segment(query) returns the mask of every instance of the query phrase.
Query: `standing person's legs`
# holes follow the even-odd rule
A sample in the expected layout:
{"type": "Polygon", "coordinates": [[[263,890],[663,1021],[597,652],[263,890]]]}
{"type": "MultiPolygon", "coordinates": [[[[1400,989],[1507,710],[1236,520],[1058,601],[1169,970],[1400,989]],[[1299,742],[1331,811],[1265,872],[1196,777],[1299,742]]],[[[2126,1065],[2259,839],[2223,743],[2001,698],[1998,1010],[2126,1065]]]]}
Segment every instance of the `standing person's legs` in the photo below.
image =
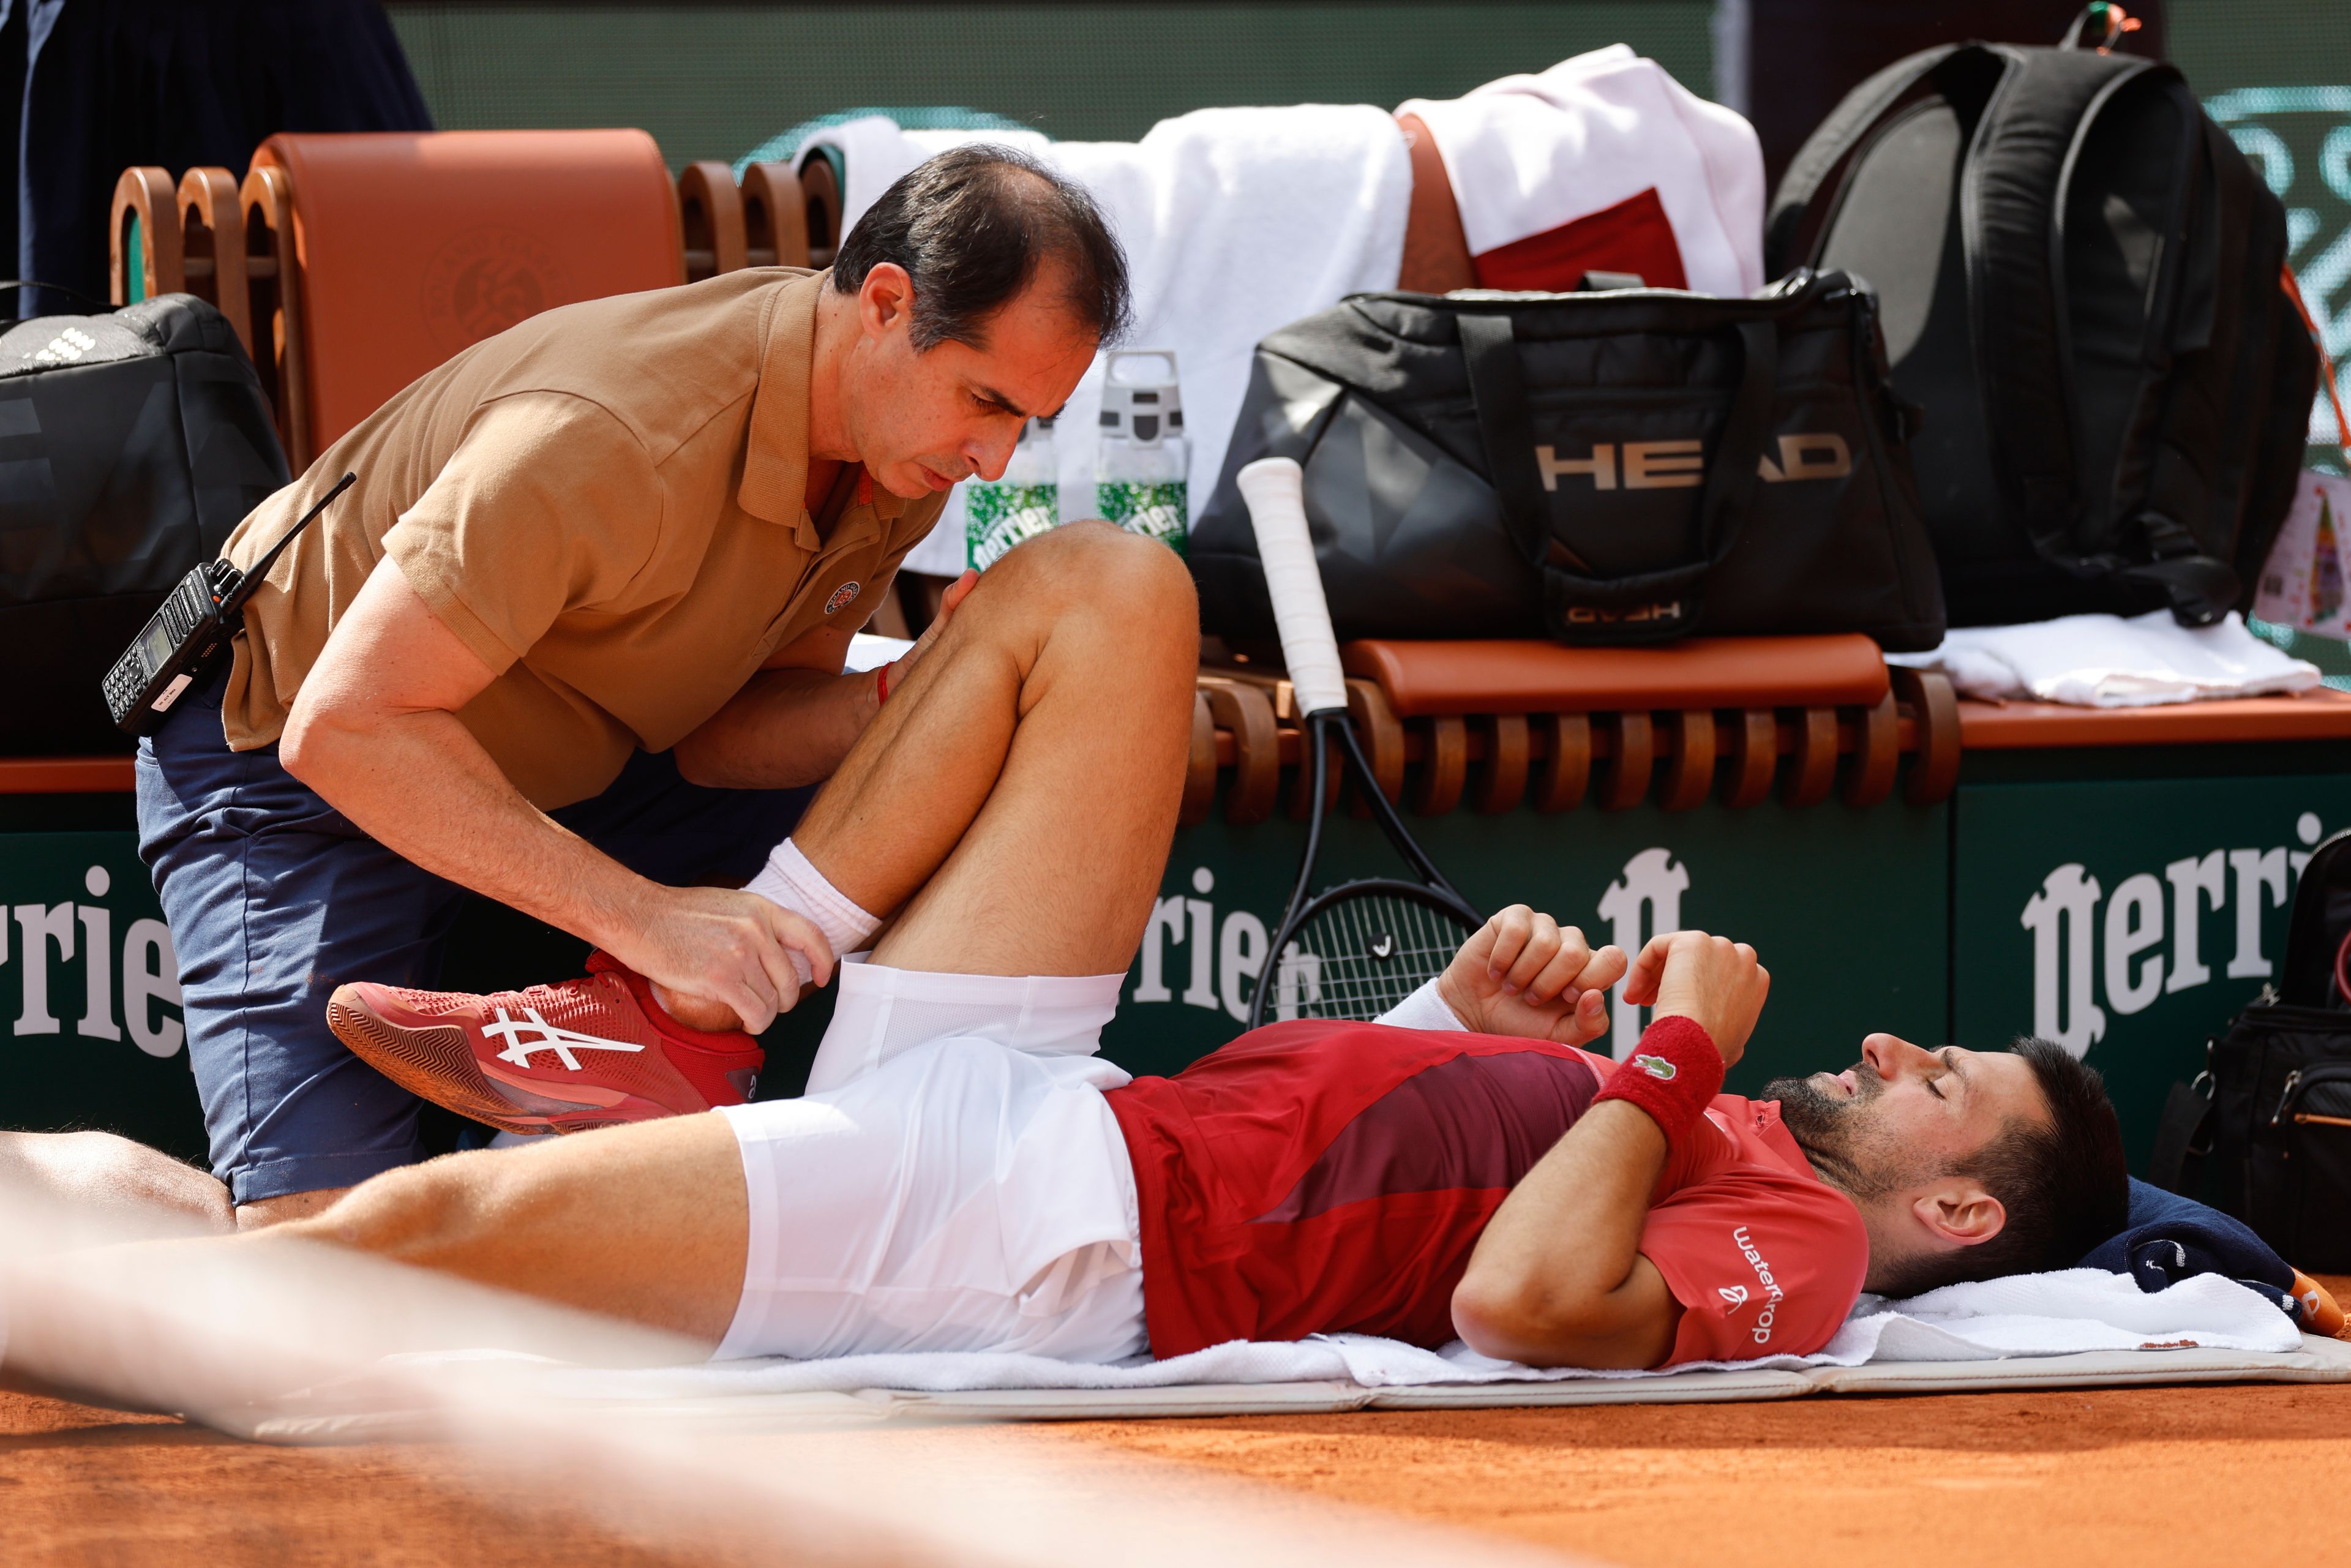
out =
{"type": "Polygon", "coordinates": [[[310,1212],[358,1181],[423,1157],[416,1100],[351,1055],[325,1026],[324,1005],[335,984],[355,977],[402,985],[429,984],[461,893],[371,841],[277,764],[276,747],[232,753],[223,738],[221,678],[184,695],[180,711],[140,749],[135,768],[141,857],[151,868],[175,946],[190,1058],[207,1126],[213,1167],[246,1225],[310,1212]]]}

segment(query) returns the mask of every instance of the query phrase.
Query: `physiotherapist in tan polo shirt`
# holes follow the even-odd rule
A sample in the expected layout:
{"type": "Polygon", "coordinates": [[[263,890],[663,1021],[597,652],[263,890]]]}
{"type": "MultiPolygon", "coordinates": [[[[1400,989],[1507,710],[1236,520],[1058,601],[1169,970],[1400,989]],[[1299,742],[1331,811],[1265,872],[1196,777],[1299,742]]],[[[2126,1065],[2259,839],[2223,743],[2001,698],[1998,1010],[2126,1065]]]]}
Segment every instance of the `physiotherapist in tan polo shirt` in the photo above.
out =
{"type": "Polygon", "coordinates": [[[724,1004],[756,1032],[799,995],[794,951],[821,977],[832,956],[810,922],[740,887],[875,713],[891,674],[842,674],[847,645],[961,477],[1000,473],[1028,417],[1056,412],[1128,309],[1124,258],[1088,196],[1029,161],[997,149],[961,149],[909,173],[859,220],[828,274],[772,267],[548,311],[467,350],[404,390],[242,524],[225,554],[249,563],[348,469],[359,483],[284,555],[252,603],[226,674],[189,695],[137,759],[141,841],[176,942],[189,1040],[214,1166],[246,1225],[310,1212],[358,1180],[421,1157],[416,1101],[350,1054],[326,1029],[327,995],[347,980],[428,987],[467,890],[491,896],[594,944],[660,987],[724,1004]]]}

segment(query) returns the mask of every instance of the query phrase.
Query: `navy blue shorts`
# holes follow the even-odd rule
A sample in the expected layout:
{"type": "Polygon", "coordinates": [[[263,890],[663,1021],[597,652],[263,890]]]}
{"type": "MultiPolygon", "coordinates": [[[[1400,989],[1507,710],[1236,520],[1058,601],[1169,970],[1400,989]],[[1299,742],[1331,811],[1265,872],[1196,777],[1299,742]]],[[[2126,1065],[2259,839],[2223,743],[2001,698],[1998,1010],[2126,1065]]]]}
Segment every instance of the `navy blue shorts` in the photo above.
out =
{"type": "MultiPolygon", "coordinates": [[[[324,1008],[335,986],[358,980],[429,988],[436,982],[448,934],[469,894],[375,842],[279,765],[276,745],[241,753],[227,749],[220,716],[225,674],[188,695],[158,734],[141,743],[135,768],[141,856],[151,868],[176,949],[190,1056],[207,1126],[212,1164],[237,1203],[345,1186],[423,1157],[418,1101],[351,1055],[327,1029],[324,1008]]],[[[683,781],[668,754],[637,754],[605,793],[549,814],[636,873],[668,885],[746,883],[797,821],[814,789],[740,790],[703,788],[683,781]]]]}

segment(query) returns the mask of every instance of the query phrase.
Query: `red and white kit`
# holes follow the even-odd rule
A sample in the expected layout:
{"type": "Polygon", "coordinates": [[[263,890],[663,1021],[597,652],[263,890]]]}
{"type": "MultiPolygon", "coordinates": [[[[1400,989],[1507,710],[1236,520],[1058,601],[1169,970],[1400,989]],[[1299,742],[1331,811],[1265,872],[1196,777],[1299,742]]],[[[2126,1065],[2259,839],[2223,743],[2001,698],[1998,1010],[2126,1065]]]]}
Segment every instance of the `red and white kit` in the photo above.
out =
{"type": "MultiPolygon", "coordinates": [[[[925,974],[846,963],[839,1005],[804,1099],[723,1107],[743,1149],[753,1233],[744,1295],[718,1356],[820,1356],[912,1350],[1016,1351],[1083,1361],[1176,1355],[1224,1341],[1359,1331],[1436,1347],[1454,1339],[1448,1302],[1479,1236],[1510,1188],[1584,1112],[1614,1063],[1576,1048],[1447,1029],[1301,1021],[1257,1030],[1174,1077],[1134,1080],[1093,1053],[1124,977],[1020,978],[925,974]]],[[[1866,1236],[1850,1200],[1816,1178],[1771,1103],[1720,1094],[1668,1159],[1640,1242],[1684,1309],[1670,1362],[1813,1353],[1827,1342],[1857,1298],[1866,1264],[1866,1236]]],[[[1451,1017],[1426,989],[1390,1017],[1437,1023],[1451,1017]]]]}

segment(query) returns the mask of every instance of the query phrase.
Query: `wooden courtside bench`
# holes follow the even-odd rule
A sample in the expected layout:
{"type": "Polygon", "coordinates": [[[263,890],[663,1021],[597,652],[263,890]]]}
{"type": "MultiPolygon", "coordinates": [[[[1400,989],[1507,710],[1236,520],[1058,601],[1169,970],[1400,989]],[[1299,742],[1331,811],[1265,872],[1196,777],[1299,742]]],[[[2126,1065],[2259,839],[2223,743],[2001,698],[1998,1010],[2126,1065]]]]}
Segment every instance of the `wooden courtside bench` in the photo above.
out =
{"type": "MultiPolygon", "coordinates": [[[[1343,648],[1352,714],[1374,775],[1391,799],[1426,817],[1468,806],[1490,815],[1525,805],[1546,816],[1587,804],[1620,811],[1651,798],[1665,811],[1689,810],[1713,796],[1735,810],[1756,805],[1775,792],[1798,808],[1839,795],[1853,806],[1876,806],[1900,784],[1913,803],[1943,800],[1955,783],[1961,741],[1954,693],[1943,675],[1889,668],[1865,636],[1698,639],[1655,649],[1573,649],[1530,642],[1353,642],[1343,648]]],[[[1297,779],[1302,736],[1287,681],[1240,663],[1203,667],[1197,684],[1195,734],[1183,818],[1187,825],[1205,820],[1224,771],[1223,812],[1233,822],[1262,821],[1286,799],[1290,814],[1303,818],[1306,800],[1297,779]]]]}

